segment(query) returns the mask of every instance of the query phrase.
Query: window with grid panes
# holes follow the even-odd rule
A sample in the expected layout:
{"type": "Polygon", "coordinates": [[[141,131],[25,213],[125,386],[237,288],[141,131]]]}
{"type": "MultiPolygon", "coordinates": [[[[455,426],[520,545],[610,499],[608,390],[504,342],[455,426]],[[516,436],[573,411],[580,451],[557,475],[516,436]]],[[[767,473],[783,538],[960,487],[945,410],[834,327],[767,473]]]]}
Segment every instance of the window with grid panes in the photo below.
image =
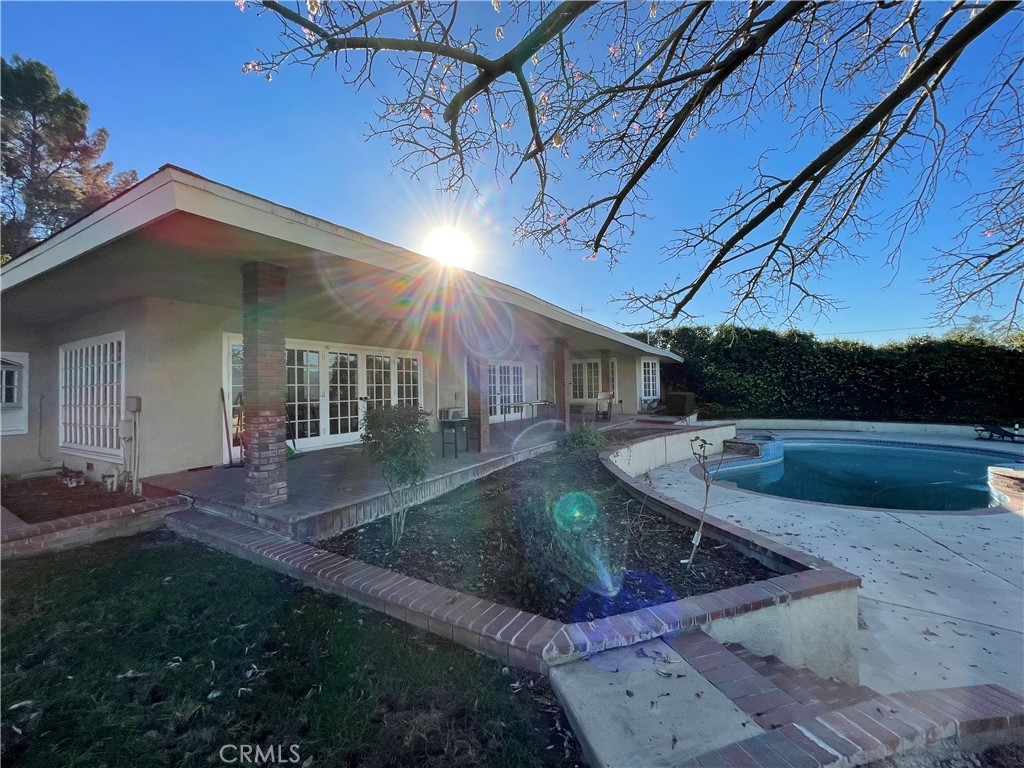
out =
{"type": "Polygon", "coordinates": [[[495,363],[488,366],[488,392],[489,414],[493,416],[516,413],[522,410],[522,405],[512,405],[524,402],[524,366],[520,363],[495,363]]]}
{"type": "Polygon", "coordinates": [[[59,424],[60,447],[115,458],[121,458],[120,421],[122,417],[124,393],[124,331],[61,345],[59,350],[60,419],[59,424]]]}
{"type": "Polygon", "coordinates": [[[419,393],[420,377],[419,362],[416,358],[399,356],[396,360],[397,394],[397,404],[414,407],[419,407],[419,393]]]}

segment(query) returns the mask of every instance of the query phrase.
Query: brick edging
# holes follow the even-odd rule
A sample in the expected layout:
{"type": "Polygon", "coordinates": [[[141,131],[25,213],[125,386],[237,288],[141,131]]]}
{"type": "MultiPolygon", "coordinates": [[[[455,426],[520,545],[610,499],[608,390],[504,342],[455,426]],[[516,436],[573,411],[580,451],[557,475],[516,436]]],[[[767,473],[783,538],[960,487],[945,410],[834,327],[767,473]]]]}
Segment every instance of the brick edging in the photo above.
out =
{"type": "Polygon", "coordinates": [[[142,514],[147,512],[179,506],[182,502],[182,497],[175,496],[158,499],[146,499],[135,503],[93,512],[79,514],[41,523],[31,524],[0,532],[0,544],[7,544],[25,539],[57,533],[94,524],[142,514]]]}
{"type": "Polygon", "coordinates": [[[682,765],[706,768],[775,768],[780,765],[817,766],[854,766],[883,759],[897,753],[927,746],[948,738],[962,739],[996,731],[1018,731],[1024,728],[1024,698],[996,684],[927,690],[876,696],[861,703],[825,713],[814,718],[787,725],[703,754],[682,765]]]}
{"type": "Polygon", "coordinates": [[[631,645],[663,635],[699,627],[717,619],[728,618],[835,589],[837,583],[856,586],[858,578],[839,583],[832,572],[808,570],[590,621],[568,624],[463,593],[295,541],[287,537],[197,509],[190,509],[168,516],[167,521],[172,530],[291,576],[318,589],[339,595],[445,637],[470,648],[519,666],[546,673],[548,669],[604,650],[631,645]]]}

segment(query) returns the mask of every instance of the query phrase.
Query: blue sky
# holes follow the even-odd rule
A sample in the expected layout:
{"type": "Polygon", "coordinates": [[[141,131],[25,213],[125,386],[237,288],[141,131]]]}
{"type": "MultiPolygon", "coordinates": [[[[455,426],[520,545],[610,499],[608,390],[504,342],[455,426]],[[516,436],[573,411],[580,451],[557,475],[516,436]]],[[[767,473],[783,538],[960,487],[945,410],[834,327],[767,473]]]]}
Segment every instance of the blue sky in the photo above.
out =
{"type": "MultiPolygon", "coordinates": [[[[627,288],[655,289],[682,267],[663,263],[659,248],[669,236],[680,211],[698,211],[729,191],[746,166],[728,151],[732,136],[711,142],[656,185],[648,211],[653,220],[640,226],[629,254],[613,272],[602,262],[584,262],[577,253],[554,252],[550,259],[527,247],[513,247],[510,233],[516,213],[530,198],[532,179],[483,183],[480,198],[465,193],[458,201],[437,193],[430,178],[417,182],[391,167],[395,159],[388,142],[365,140],[366,124],[373,121],[376,93],[349,89],[327,68],[311,77],[307,68],[286,68],[269,84],[262,77],[241,74],[241,62],[257,57],[254,48],[277,50],[278,22],[249,11],[241,14],[232,2],[72,3],[7,2],[0,3],[0,48],[8,61],[13,54],[42,61],[91,108],[92,128],[107,127],[111,137],[105,157],[119,170],[134,168],[142,178],[166,163],[176,164],[219,182],[415,250],[434,224],[453,219],[476,240],[479,252],[474,269],[613,327],[623,328],[642,319],[619,312],[609,299],[627,288]]],[[[897,275],[876,260],[834,266],[824,287],[846,307],[819,321],[808,317],[800,326],[823,337],[838,335],[878,343],[926,331],[935,305],[923,287],[924,261],[933,246],[958,229],[951,216],[938,213],[933,224],[914,239],[897,275]]],[[[697,300],[703,323],[720,323],[728,296],[722,288],[697,300]]],[[[789,137],[779,133],[780,150],[789,146],[789,137]]]]}

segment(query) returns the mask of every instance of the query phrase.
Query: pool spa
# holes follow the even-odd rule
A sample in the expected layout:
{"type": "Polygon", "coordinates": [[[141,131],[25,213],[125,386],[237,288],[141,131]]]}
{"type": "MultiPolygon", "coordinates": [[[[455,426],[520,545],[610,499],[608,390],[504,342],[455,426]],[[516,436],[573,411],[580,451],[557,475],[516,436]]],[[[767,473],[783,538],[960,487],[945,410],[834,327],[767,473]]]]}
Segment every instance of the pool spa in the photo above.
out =
{"type": "Polygon", "coordinates": [[[817,438],[780,438],[770,435],[756,435],[746,440],[758,446],[760,456],[727,462],[711,469],[718,485],[791,499],[841,505],[915,511],[963,511],[997,506],[1006,500],[989,487],[989,466],[1024,466],[1024,452],[1016,450],[981,449],[872,440],[817,438]]]}

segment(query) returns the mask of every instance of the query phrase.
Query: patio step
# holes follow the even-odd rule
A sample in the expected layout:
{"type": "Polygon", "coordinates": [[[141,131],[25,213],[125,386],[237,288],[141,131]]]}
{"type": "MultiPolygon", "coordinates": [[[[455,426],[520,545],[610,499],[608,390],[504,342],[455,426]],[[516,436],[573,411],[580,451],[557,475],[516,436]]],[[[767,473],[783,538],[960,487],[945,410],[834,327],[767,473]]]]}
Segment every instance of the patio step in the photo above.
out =
{"type": "Polygon", "coordinates": [[[809,705],[824,705],[832,709],[854,705],[877,696],[877,692],[867,686],[852,686],[834,678],[824,678],[805,668],[793,668],[774,655],[759,657],[738,644],[730,643],[724,646],[760,674],[768,679],[799,703],[809,705]]]}
{"type": "Polygon", "coordinates": [[[852,686],[835,679],[824,678],[807,669],[794,669],[775,656],[759,657],[737,644],[724,645],[702,631],[695,631],[665,637],[673,649],[760,726],[768,730],[817,716],[842,707],[855,705],[877,696],[877,692],[865,686],[852,686]]]}
{"type": "Polygon", "coordinates": [[[998,685],[982,685],[882,695],[867,686],[853,686],[835,679],[822,677],[807,669],[791,667],[776,656],[757,656],[739,644],[723,644],[701,631],[691,631],[662,638],[686,661],[764,730],[759,734],[683,761],[678,765],[705,768],[798,768],[841,767],[859,765],[948,739],[985,735],[994,743],[1021,738],[1024,727],[1024,698],[998,685]]]}

